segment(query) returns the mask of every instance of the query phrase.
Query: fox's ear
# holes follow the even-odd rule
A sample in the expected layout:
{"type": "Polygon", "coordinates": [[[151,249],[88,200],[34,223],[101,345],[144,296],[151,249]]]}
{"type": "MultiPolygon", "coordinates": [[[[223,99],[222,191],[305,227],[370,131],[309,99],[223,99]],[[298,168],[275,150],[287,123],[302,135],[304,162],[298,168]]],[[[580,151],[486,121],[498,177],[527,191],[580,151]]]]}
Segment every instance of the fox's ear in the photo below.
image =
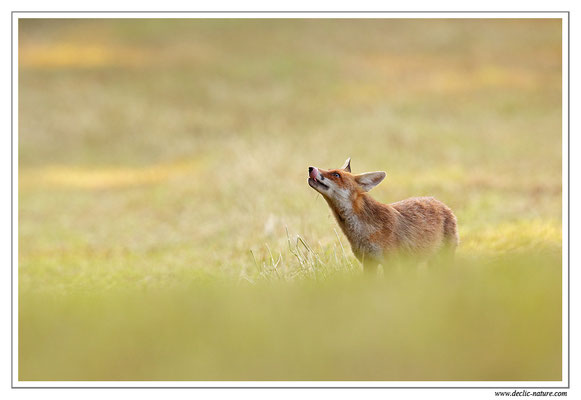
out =
{"type": "Polygon", "coordinates": [[[340,168],[343,169],[345,171],[350,173],[351,171],[350,163],[351,159],[352,158],[348,158],[345,162],[343,166],[340,168]]]}
{"type": "Polygon", "coordinates": [[[376,172],[371,172],[360,174],[355,176],[356,182],[362,187],[365,192],[369,191],[378,184],[386,177],[386,173],[382,171],[376,172]]]}

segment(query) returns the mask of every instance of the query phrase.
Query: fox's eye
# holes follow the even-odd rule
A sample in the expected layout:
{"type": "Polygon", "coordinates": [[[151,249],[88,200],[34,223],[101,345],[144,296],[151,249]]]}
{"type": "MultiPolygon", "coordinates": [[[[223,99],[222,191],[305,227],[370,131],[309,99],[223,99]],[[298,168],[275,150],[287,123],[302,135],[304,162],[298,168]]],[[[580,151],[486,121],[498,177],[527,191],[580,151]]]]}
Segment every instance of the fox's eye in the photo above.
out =
{"type": "Polygon", "coordinates": [[[331,175],[335,177],[340,178],[340,174],[335,172],[331,174],[331,175]]]}

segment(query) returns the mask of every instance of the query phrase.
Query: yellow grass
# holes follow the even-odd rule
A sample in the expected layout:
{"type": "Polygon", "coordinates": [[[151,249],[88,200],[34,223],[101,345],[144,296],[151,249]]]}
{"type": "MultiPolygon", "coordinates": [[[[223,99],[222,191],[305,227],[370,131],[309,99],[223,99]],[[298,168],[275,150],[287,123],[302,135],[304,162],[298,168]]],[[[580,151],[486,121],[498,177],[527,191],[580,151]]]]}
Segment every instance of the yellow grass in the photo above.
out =
{"type": "Polygon", "coordinates": [[[202,160],[192,160],[190,161],[180,162],[144,167],[114,167],[96,168],[68,166],[48,166],[40,168],[23,169],[19,175],[19,187],[22,189],[33,186],[45,186],[86,189],[90,190],[101,189],[119,188],[149,184],[154,184],[189,175],[194,175],[202,160]]]}

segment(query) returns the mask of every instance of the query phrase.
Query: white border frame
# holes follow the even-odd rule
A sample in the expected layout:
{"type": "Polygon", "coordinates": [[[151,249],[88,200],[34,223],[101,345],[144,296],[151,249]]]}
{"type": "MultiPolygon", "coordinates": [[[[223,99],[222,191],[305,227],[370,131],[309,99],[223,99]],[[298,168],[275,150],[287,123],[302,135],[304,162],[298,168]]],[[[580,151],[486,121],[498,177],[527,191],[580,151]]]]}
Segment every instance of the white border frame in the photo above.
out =
{"type": "Polygon", "coordinates": [[[323,388],[449,388],[544,389],[569,389],[569,298],[569,128],[569,11],[541,12],[338,12],[287,12],[281,11],[269,12],[37,12],[13,11],[12,18],[12,188],[12,363],[12,388],[323,388]],[[460,19],[508,19],[515,18],[532,19],[553,18],[562,20],[562,219],[563,236],[562,241],[563,256],[562,285],[562,381],[556,381],[186,381],[18,381],[18,374],[18,226],[18,58],[18,18],[134,18],[138,19],[155,18],[171,19],[176,18],[243,18],[331,18],[335,19],[354,18],[360,19],[375,18],[402,18],[425,19],[441,18],[460,19]]]}

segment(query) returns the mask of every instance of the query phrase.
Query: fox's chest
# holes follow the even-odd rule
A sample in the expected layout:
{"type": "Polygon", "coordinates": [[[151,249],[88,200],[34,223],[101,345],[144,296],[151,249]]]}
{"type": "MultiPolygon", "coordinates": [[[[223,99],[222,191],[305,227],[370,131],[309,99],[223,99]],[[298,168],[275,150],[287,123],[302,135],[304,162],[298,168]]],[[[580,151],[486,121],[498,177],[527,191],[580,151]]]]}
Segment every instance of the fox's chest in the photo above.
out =
{"type": "Polygon", "coordinates": [[[351,245],[353,253],[355,254],[357,258],[361,260],[362,258],[371,256],[378,257],[382,255],[382,247],[374,238],[378,233],[378,228],[362,222],[356,218],[346,218],[342,227],[351,245]]]}
{"type": "Polygon", "coordinates": [[[378,245],[372,242],[367,241],[355,242],[350,241],[352,250],[357,259],[362,262],[367,259],[382,259],[384,256],[383,249],[378,245]]]}

